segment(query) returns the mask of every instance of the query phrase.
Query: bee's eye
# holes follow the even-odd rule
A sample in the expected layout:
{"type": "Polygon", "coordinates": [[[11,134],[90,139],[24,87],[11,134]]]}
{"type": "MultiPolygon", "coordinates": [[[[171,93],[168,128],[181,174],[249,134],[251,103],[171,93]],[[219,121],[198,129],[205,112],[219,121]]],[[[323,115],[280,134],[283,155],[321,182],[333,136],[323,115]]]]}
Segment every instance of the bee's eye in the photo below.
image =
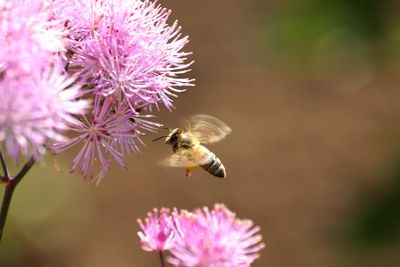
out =
{"type": "Polygon", "coordinates": [[[175,143],[176,142],[178,138],[176,134],[174,134],[170,137],[170,141],[171,143],[175,143]]]}

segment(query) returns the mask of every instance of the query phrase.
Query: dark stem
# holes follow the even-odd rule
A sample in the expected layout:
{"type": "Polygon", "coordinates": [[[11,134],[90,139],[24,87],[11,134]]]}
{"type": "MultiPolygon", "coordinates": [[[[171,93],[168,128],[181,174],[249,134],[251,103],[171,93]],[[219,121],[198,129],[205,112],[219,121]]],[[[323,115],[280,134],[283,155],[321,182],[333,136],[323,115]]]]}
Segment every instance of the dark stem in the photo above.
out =
{"type": "Polygon", "coordinates": [[[33,157],[27,161],[18,174],[14,177],[5,176],[4,178],[8,180],[3,198],[3,201],[1,206],[0,217],[0,242],[1,240],[9,208],[13,194],[15,189],[18,184],[31,168],[35,162],[33,158],[33,157]]]}
{"type": "Polygon", "coordinates": [[[3,171],[3,176],[0,175],[0,178],[5,180],[8,176],[9,177],[8,171],[6,165],[3,155],[0,149],[0,161],[3,171]]]}
{"type": "Polygon", "coordinates": [[[159,252],[159,256],[161,263],[161,267],[165,267],[166,266],[165,263],[164,259],[163,252],[161,249],[159,252]]]}

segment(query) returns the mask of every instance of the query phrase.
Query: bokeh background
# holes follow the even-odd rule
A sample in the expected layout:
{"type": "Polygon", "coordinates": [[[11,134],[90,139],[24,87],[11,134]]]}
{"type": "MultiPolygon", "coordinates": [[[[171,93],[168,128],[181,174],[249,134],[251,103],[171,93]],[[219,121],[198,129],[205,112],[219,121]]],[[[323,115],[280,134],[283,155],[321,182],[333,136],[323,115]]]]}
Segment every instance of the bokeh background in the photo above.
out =
{"type": "Polygon", "coordinates": [[[82,180],[77,174],[67,174],[74,153],[55,158],[64,173],[58,173],[53,167],[51,156],[43,165],[37,165],[19,186],[14,197],[3,241],[0,245],[0,267],[54,267],[159,266],[158,255],[142,251],[139,245],[137,219],[155,207],[174,207],[190,209],[223,202],[241,218],[250,218],[261,227],[266,247],[253,266],[283,267],[400,266],[400,228],[400,3],[395,0],[218,0],[189,1],[171,0],[159,2],[173,10],[172,18],[177,19],[191,39],[188,49],[194,52],[192,77],[196,78],[196,87],[180,95],[173,113],[163,110],[157,114],[158,120],[171,127],[178,126],[182,117],[197,113],[207,113],[222,119],[233,128],[233,133],[224,141],[210,147],[224,162],[228,175],[227,180],[218,180],[200,169],[190,178],[185,178],[183,169],[161,168],[155,163],[170,153],[170,147],[150,141],[160,134],[151,134],[144,138],[148,146],[130,160],[128,170],[115,166],[99,186],[82,180]]]}

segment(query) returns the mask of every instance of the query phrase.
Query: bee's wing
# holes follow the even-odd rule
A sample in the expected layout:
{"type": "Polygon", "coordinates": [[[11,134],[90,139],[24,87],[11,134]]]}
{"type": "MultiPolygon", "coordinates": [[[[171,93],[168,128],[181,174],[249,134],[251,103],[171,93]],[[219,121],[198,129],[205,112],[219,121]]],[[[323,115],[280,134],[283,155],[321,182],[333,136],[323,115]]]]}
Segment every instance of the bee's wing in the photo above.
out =
{"type": "Polygon", "coordinates": [[[230,127],[226,124],[220,120],[216,118],[209,115],[198,114],[191,117],[189,126],[188,127],[188,131],[190,131],[194,138],[196,138],[199,142],[204,144],[217,142],[223,139],[232,131],[230,127]]]}
{"type": "Polygon", "coordinates": [[[212,159],[208,149],[203,146],[199,145],[192,149],[181,149],[176,152],[169,157],[165,158],[161,163],[166,166],[173,167],[193,167],[209,163],[212,159]]]}

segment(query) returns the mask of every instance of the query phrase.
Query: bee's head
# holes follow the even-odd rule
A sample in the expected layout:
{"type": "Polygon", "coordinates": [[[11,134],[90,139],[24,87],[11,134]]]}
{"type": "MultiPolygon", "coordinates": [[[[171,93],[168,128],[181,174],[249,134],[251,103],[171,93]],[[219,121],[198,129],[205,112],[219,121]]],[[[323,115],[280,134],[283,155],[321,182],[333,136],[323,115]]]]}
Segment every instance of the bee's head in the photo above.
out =
{"type": "Polygon", "coordinates": [[[180,136],[182,132],[183,131],[178,128],[174,128],[166,138],[165,140],[165,144],[174,145],[178,143],[180,138],[180,136]]]}
{"type": "Polygon", "coordinates": [[[153,140],[154,141],[156,141],[161,139],[165,137],[165,144],[171,145],[173,146],[179,142],[181,137],[182,131],[181,129],[177,128],[173,129],[164,127],[166,128],[163,129],[166,129],[170,131],[168,135],[161,136],[153,140]]]}

